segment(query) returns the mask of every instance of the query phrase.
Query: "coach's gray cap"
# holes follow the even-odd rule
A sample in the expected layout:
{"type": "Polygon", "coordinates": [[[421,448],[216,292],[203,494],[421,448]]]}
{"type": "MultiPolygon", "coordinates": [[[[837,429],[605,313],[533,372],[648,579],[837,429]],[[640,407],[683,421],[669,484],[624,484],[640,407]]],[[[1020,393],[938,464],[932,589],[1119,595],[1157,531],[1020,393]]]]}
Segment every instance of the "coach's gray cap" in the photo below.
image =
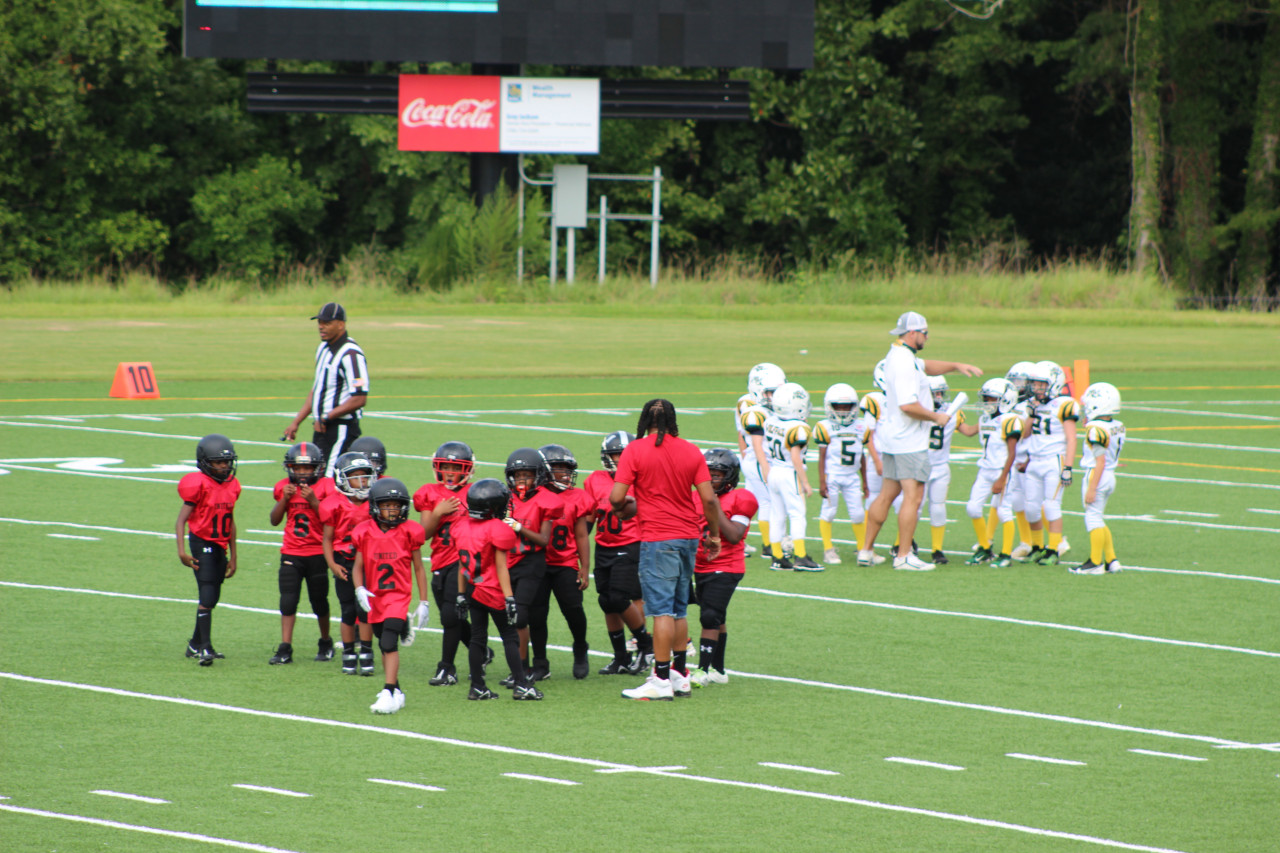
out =
{"type": "Polygon", "coordinates": [[[923,315],[917,312],[909,311],[901,315],[898,319],[897,324],[890,334],[902,335],[912,331],[927,331],[928,327],[927,321],[923,315]]]}
{"type": "Polygon", "coordinates": [[[329,302],[324,305],[312,319],[323,323],[327,323],[335,321],[346,321],[346,316],[345,309],[339,303],[333,302],[329,302]]]}

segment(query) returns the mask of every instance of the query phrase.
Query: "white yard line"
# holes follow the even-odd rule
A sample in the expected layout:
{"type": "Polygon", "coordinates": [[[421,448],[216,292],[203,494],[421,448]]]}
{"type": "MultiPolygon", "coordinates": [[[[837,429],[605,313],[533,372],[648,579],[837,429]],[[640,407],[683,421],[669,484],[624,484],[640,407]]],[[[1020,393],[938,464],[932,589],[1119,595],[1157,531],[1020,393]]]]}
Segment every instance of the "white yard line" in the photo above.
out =
{"type": "Polygon", "coordinates": [[[446,789],[440,787],[402,781],[377,778],[368,778],[368,782],[431,792],[444,792],[446,789]]]}
{"type": "Polygon", "coordinates": [[[1020,753],[1006,753],[1007,757],[1056,765],[1071,766],[1087,766],[1086,762],[1020,753]]]}
{"type": "Polygon", "coordinates": [[[1172,753],[1133,748],[1129,752],[1148,756],[1161,757],[1194,762],[1204,762],[1209,760],[1203,757],[1185,755],[1176,753],[1172,753]]]}
{"type": "Polygon", "coordinates": [[[44,818],[48,818],[146,834],[204,843],[261,853],[297,853],[295,851],[254,843],[238,841],[195,833],[169,830],[83,816],[15,806],[0,803],[0,810],[12,813],[44,818]]]}
{"type": "Polygon", "coordinates": [[[924,760],[893,756],[883,759],[887,762],[898,763],[952,771],[962,771],[966,769],[961,766],[924,760]]]}
{"type": "Polygon", "coordinates": [[[107,790],[92,790],[91,794],[99,795],[151,804],[168,804],[170,801],[158,798],[144,796],[107,790]]]}
{"type": "Polygon", "coordinates": [[[841,775],[839,772],[830,770],[805,766],[782,763],[768,762],[758,762],[759,766],[814,774],[818,775],[835,776],[841,775]]]}
{"type": "Polygon", "coordinates": [[[272,794],[296,798],[309,798],[313,796],[309,793],[299,792],[267,786],[262,786],[245,783],[233,783],[232,787],[259,792],[272,794]]]}
{"type": "Polygon", "coordinates": [[[501,774],[505,777],[530,781],[544,782],[566,786],[578,786],[582,784],[575,781],[522,773],[508,772],[501,774]]]}

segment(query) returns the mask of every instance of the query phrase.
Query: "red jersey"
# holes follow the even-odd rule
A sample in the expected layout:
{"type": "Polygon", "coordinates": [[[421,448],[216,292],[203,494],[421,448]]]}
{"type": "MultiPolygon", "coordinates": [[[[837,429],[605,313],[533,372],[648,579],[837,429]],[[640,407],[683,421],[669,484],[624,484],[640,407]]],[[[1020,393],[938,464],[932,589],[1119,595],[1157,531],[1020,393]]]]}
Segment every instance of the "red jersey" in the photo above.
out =
{"type": "Polygon", "coordinates": [[[453,525],[458,521],[467,517],[467,496],[470,484],[466,484],[455,491],[438,482],[425,484],[413,495],[413,507],[419,512],[430,512],[440,503],[455,496],[460,502],[459,509],[441,518],[431,541],[431,566],[433,572],[448,567],[459,560],[458,551],[451,532],[453,525]]]}
{"type": "MultiPolygon", "coordinates": [[[[520,522],[522,526],[539,533],[542,528],[543,521],[549,519],[553,521],[553,529],[555,520],[561,517],[563,510],[559,498],[544,488],[539,488],[529,499],[523,500],[513,493],[512,495],[509,516],[520,522]]],[[[510,569],[518,564],[528,552],[543,550],[542,546],[533,545],[523,538],[517,535],[517,541],[513,547],[509,549],[508,564],[510,569]]]]}
{"type": "MultiPolygon", "coordinates": [[[[721,551],[714,561],[707,562],[705,548],[700,540],[695,561],[695,573],[719,572],[745,574],[745,550],[746,540],[744,532],[744,538],[734,545],[722,537],[721,551]]],[[[718,497],[724,514],[729,519],[742,523],[745,518],[749,533],[750,521],[759,508],[757,500],[748,489],[735,489],[718,497]]],[[[695,494],[694,503],[698,512],[702,512],[701,499],[695,494]]],[[[706,529],[704,520],[704,534],[706,529]]]]}
{"type": "MultiPolygon", "coordinates": [[[[281,553],[299,556],[323,555],[323,526],[318,510],[313,510],[309,502],[296,491],[287,506],[284,521],[284,536],[281,553]]],[[[311,486],[319,502],[323,501],[337,490],[331,478],[321,478],[311,486]]],[[[289,481],[287,477],[274,484],[273,497],[278,503],[289,481]]]]}
{"type": "Polygon", "coordinates": [[[576,523],[579,518],[593,516],[596,504],[583,489],[572,488],[561,492],[547,492],[553,496],[558,497],[561,503],[562,511],[561,517],[554,522],[547,550],[547,563],[551,566],[567,566],[577,569],[579,564],[579,556],[575,531],[576,523]]]}
{"type": "Polygon", "coordinates": [[[460,568],[467,580],[475,585],[473,596],[475,600],[493,609],[502,609],[505,605],[505,600],[497,574],[494,553],[499,550],[510,551],[516,547],[518,537],[505,522],[497,519],[479,521],[466,517],[454,524],[453,531],[454,540],[458,549],[460,568]]]}
{"type": "Polygon", "coordinates": [[[234,506],[241,492],[241,486],[238,480],[232,477],[220,483],[202,472],[194,472],[183,476],[178,485],[178,492],[184,502],[192,505],[193,509],[187,523],[189,532],[205,540],[216,543],[224,548],[229,546],[234,506]]]}
{"type": "Polygon", "coordinates": [[[691,443],[676,436],[666,435],[661,446],[656,445],[656,434],[634,440],[626,446],[619,459],[614,483],[632,484],[637,503],[637,517],[642,542],[699,538],[704,514],[694,510],[689,497],[691,490],[698,484],[710,481],[710,474],[702,453],[691,443]]]}
{"type": "Polygon", "coordinates": [[[613,476],[607,471],[599,470],[591,473],[584,482],[583,489],[594,502],[594,521],[596,525],[596,541],[598,545],[606,548],[630,545],[640,540],[638,523],[634,517],[623,521],[618,519],[609,500],[609,495],[614,484],[613,476]]]}
{"type": "Polygon", "coordinates": [[[355,547],[350,536],[355,527],[365,520],[369,519],[368,504],[364,502],[355,505],[347,495],[336,490],[321,501],[318,515],[322,523],[333,527],[332,545],[334,553],[350,558],[354,556],[355,547]]]}
{"type": "Polygon", "coordinates": [[[382,622],[390,618],[407,619],[412,598],[413,572],[412,552],[420,550],[426,539],[425,532],[419,523],[409,520],[385,532],[373,518],[367,518],[352,530],[351,538],[356,549],[362,556],[364,586],[371,594],[371,610],[367,618],[370,623],[382,622]]]}

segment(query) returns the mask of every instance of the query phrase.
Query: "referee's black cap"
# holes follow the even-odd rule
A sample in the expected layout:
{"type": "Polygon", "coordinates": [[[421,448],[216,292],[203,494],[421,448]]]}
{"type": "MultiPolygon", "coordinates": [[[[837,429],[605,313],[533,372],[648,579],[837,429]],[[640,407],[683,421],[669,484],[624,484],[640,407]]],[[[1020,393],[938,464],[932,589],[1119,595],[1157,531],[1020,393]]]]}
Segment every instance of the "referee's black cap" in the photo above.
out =
{"type": "Polygon", "coordinates": [[[346,321],[346,312],[341,304],[334,302],[327,302],[312,319],[324,323],[336,321],[346,321]]]}

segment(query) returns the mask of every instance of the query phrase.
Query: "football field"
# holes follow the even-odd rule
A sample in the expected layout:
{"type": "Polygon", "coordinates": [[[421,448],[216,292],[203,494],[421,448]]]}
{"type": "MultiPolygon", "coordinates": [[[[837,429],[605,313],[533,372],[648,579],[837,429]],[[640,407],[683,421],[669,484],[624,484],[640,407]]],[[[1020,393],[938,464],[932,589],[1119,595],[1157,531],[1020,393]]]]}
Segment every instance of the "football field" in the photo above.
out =
{"type": "MultiPolygon", "coordinates": [[[[1280,337],[1273,326],[1090,328],[1049,324],[935,323],[928,356],[973,362],[997,376],[1019,358],[1090,359],[1093,377],[1121,388],[1128,439],[1108,515],[1124,572],[1091,578],[1066,571],[1087,556],[1078,478],[1063,501],[1070,552],[1062,567],[963,565],[975,538],[963,506],[975,473],[976,439],[955,438],[945,548],[952,563],[927,574],[858,567],[844,509],[835,527],[842,564],[814,574],[772,572],[755,556],[729,610],[728,680],[671,703],[625,702],[618,693],[641,679],[594,674],[611,656],[593,590],[586,594],[593,674],[575,682],[563,621],[552,607],[552,671],[542,703],[466,702],[465,686],[428,687],[440,651],[437,624],[400,656],[407,707],[389,718],[368,711],[381,681],[341,675],[337,661],[313,663],[316,628],[302,602],[292,666],[266,665],[280,637],[276,575],[281,535],[267,520],[286,445],[278,438],[306,395],[315,326],[302,315],[229,320],[222,335],[209,322],[157,317],[140,324],[34,318],[0,321],[7,377],[0,383],[0,848],[9,851],[379,850],[584,850],[1275,851],[1280,832],[1280,595],[1280,337]],[[182,656],[193,620],[195,587],[173,544],[177,481],[193,467],[196,440],[213,431],[229,436],[239,452],[239,572],[223,586],[212,638],[226,659],[204,669],[182,656]],[[152,361],[162,398],[130,401],[106,398],[116,361],[152,361]]],[[[444,440],[465,440],[477,453],[476,477],[497,476],[512,449],[561,442],[578,456],[581,480],[598,466],[601,436],[634,427],[640,403],[659,395],[676,403],[682,436],[705,448],[735,444],[730,414],[753,362],[776,361],[819,402],[827,384],[846,380],[865,393],[892,321],[615,318],[476,313],[472,318],[352,317],[351,332],[368,350],[373,387],[364,430],[387,444],[390,473],[415,489],[431,477],[430,454],[444,440]]],[[[809,502],[809,552],[820,555],[816,497],[809,502]]],[[[952,375],[951,388],[976,399],[980,381],[952,375]]]]}

